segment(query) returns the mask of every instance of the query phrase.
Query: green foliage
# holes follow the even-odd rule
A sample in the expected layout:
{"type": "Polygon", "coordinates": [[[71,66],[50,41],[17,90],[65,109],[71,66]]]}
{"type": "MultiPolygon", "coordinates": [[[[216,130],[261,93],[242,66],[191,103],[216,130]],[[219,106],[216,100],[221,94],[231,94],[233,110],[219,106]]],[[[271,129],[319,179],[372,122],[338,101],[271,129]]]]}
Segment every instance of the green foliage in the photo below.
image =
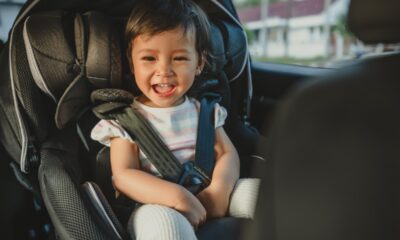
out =
{"type": "Polygon", "coordinates": [[[351,32],[348,30],[346,22],[346,14],[345,16],[344,14],[339,17],[337,22],[336,23],[332,28],[333,31],[337,31],[338,32],[344,37],[349,37],[353,36],[351,32]]]}
{"type": "Polygon", "coordinates": [[[299,65],[306,66],[324,66],[328,60],[328,59],[322,56],[318,57],[308,58],[304,58],[284,57],[256,57],[252,56],[253,60],[263,62],[267,62],[285,64],[299,65]]]}
{"type": "Polygon", "coordinates": [[[263,1],[267,1],[268,5],[269,4],[277,2],[282,1],[284,0],[233,0],[233,1],[236,6],[236,7],[241,8],[245,7],[261,5],[263,1]]]}
{"type": "Polygon", "coordinates": [[[255,35],[253,31],[246,28],[244,29],[247,36],[248,45],[249,44],[251,44],[255,39],[255,35]]]}

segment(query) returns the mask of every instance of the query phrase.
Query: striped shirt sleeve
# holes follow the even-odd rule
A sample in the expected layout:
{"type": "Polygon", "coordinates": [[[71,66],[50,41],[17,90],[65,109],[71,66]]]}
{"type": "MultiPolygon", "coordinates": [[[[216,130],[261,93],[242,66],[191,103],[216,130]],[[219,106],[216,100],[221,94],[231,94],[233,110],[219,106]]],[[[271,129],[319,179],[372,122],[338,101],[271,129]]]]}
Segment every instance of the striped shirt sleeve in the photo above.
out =
{"type": "Polygon", "coordinates": [[[222,106],[217,103],[215,106],[215,128],[217,128],[223,126],[227,117],[227,110],[222,106]]]}
{"type": "Polygon", "coordinates": [[[105,120],[103,119],[98,122],[92,130],[91,133],[91,137],[92,139],[97,141],[106,146],[110,146],[111,142],[111,139],[117,137],[127,140],[133,143],[135,142],[130,138],[129,134],[115,121],[113,120],[105,120]]]}

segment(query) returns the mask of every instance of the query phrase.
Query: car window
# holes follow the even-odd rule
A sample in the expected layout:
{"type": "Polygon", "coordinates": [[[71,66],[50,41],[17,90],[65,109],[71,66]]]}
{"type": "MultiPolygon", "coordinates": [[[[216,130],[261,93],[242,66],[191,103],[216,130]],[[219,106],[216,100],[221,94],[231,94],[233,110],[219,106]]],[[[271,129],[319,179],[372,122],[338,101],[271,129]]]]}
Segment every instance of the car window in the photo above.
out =
{"type": "Polygon", "coordinates": [[[250,53],[254,61],[259,61],[294,64],[321,67],[336,67],[341,66],[355,59],[373,54],[379,54],[390,51],[398,51],[399,45],[381,45],[369,46],[365,45],[355,38],[346,28],[345,23],[349,0],[234,0],[238,13],[240,19],[245,28],[248,38],[250,53]]]}
{"type": "Polygon", "coordinates": [[[19,11],[23,4],[24,4],[25,0],[0,0],[0,42],[4,42],[7,40],[9,31],[19,11]]]}

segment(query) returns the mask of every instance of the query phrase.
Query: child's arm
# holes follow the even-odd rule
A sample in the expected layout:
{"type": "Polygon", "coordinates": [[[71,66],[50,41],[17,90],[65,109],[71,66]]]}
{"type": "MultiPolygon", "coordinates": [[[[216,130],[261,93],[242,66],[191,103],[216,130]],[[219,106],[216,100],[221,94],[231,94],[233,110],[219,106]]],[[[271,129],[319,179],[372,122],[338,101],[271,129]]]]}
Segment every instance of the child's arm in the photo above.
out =
{"type": "Polygon", "coordinates": [[[222,127],[216,128],[216,141],[215,146],[216,158],[215,167],[213,171],[211,184],[201,192],[197,196],[206,209],[208,218],[216,218],[225,216],[228,209],[230,196],[237,180],[239,179],[240,164],[238,154],[235,148],[222,127]]]}
{"type": "Polygon", "coordinates": [[[111,164],[113,176],[113,183],[116,189],[124,194],[128,197],[142,203],[151,204],[159,204],[173,208],[185,215],[191,224],[195,227],[206,220],[206,212],[204,208],[197,198],[183,187],[179,185],[159,178],[140,170],[139,159],[138,155],[139,150],[136,144],[120,138],[113,138],[111,141],[111,147],[110,151],[111,159],[111,164]]]}

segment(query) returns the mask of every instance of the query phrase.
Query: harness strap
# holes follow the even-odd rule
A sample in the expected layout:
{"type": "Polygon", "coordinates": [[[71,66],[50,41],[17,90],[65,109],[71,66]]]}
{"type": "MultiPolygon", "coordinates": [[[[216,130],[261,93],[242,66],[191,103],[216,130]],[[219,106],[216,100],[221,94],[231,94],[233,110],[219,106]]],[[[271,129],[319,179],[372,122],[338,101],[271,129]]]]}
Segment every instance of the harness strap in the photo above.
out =
{"type": "Polygon", "coordinates": [[[212,93],[206,93],[202,95],[200,102],[200,110],[198,126],[197,135],[196,149],[195,158],[195,164],[201,168],[207,176],[212,176],[212,172],[214,168],[215,160],[214,148],[215,142],[215,132],[214,115],[215,104],[219,102],[221,98],[218,94],[212,93]]]}
{"type": "Polygon", "coordinates": [[[141,150],[155,167],[164,179],[174,182],[178,182],[179,178],[182,174],[182,166],[149,123],[142,115],[134,110],[131,106],[134,100],[134,96],[130,93],[126,91],[118,89],[106,89],[94,90],[91,95],[91,101],[96,105],[93,109],[94,114],[101,119],[109,119],[117,120],[122,127],[126,130],[129,135],[138,145],[141,150]]]}
{"type": "Polygon", "coordinates": [[[138,112],[131,107],[133,96],[129,93],[125,91],[116,89],[100,89],[93,92],[91,98],[94,103],[102,103],[93,108],[93,112],[101,119],[116,119],[138,145],[148,159],[155,167],[164,179],[180,184],[189,189],[192,193],[196,194],[209,185],[215,161],[214,156],[215,131],[214,122],[214,109],[215,103],[219,102],[221,98],[218,94],[212,93],[206,93],[202,95],[200,103],[200,109],[197,139],[195,159],[194,163],[190,161],[182,165],[179,162],[147,120],[138,112]]]}
{"type": "Polygon", "coordinates": [[[177,182],[182,173],[182,166],[166,145],[148,122],[141,114],[135,111],[130,107],[126,107],[121,111],[112,114],[115,118],[128,133],[150,161],[156,168],[163,178],[173,182],[177,182]]]}

